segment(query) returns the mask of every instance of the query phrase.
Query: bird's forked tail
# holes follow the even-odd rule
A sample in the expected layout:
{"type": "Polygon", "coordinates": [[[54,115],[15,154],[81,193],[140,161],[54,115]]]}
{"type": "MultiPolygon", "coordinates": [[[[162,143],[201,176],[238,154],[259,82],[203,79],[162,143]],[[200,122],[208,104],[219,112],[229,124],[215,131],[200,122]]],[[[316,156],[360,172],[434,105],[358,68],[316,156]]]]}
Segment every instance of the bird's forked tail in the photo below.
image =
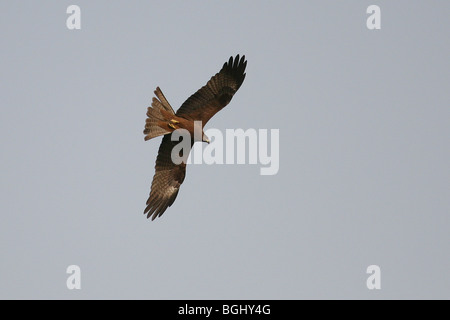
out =
{"type": "Polygon", "coordinates": [[[148,107],[145,128],[143,132],[145,135],[145,141],[163,135],[171,133],[173,130],[169,127],[167,125],[168,122],[175,113],[171,106],[158,86],[154,92],[157,97],[153,97],[151,107],[148,107]]]}

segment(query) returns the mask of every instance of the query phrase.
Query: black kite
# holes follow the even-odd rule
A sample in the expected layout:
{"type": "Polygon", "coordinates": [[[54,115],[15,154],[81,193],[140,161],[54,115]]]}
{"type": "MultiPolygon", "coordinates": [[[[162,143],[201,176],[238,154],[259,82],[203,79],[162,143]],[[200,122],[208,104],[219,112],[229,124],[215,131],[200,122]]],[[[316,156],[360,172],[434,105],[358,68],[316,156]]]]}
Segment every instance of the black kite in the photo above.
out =
{"type": "Polygon", "coordinates": [[[148,219],[151,215],[153,220],[161,215],[175,202],[179,189],[185,178],[187,154],[182,155],[183,161],[177,165],[171,159],[172,149],[179,141],[171,141],[171,133],[177,129],[187,129],[191,135],[191,147],[197,141],[210,142],[203,131],[204,125],[219,111],[226,106],[244,81],[246,64],[245,55],[240,58],[238,54],[234,59],[230,57],[229,61],[224,64],[221,70],[208,81],[206,85],[201,88],[187,99],[175,113],[159,87],[156,88],[151,107],[148,106],[146,123],[144,131],[145,141],[164,134],[158,153],[155,166],[155,173],[151,187],[150,195],[147,201],[147,205],[144,211],[148,219]],[[194,140],[194,121],[202,121],[202,140],[194,140]]]}

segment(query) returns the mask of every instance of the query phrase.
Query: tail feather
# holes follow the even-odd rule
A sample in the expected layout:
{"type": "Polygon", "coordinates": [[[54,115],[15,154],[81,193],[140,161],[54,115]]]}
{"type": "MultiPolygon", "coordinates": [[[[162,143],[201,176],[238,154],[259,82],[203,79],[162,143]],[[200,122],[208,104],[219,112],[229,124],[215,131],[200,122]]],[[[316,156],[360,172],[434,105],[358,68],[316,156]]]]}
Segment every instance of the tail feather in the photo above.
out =
{"type": "Polygon", "coordinates": [[[173,109],[167,100],[159,87],[158,86],[154,92],[157,97],[164,108],[167,111],[173,114],[175,114],[174,110],[173,109]]]}
{"type": "Polygon", "coordinates": [[[145,128],[143,132],[145,135],[145,141],[163,135],[167,134],[173,131],[165,126],[170,119],[165,118],[164,113],[175,114],[172,108],[158,87],[155,91],[155,93],[160,100],[154,97],[153,98],[151,107],[148,107],[147,112],[147,116],[145,128]]]}

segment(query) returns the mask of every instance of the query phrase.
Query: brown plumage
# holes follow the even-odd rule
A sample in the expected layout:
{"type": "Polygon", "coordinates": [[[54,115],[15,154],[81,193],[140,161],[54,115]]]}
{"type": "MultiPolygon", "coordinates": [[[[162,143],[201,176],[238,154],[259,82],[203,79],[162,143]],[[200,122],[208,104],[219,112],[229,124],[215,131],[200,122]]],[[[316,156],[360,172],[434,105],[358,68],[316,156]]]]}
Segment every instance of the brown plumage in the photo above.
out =
{"type": "Polygon", "coordinates": [[[186,169],[186,163],[189,153],[180,155],[183,161],[178,165],[172,162],[171,155],[173,147],[180,142],[171,140],[171,133],[179,128],[188,130],[191,135],[191,148],[196,141],[194,141],[194,121],[202,121],[202,140],[197,140],[210,143],[203,131],[204,125],[219,111],[229,103],[236,92],[244,81],[246,64],[245,55],[240,58],[238,54],[234,59],[230,57],[229,61],[225,63],[220,71],[209,80],[205,86],[189,97],[175,113],[159,87],[153,92],[157,96],[153,98],[151,107],[148,107],[146,123],[144,131],[145,141],[164,134],[158,153],[155,166],[155,170],[150,193],[144,213],[153,220],[163,214],[167,208],[173,204],[178,194],[180,186],[184,181],[186,169]]]}

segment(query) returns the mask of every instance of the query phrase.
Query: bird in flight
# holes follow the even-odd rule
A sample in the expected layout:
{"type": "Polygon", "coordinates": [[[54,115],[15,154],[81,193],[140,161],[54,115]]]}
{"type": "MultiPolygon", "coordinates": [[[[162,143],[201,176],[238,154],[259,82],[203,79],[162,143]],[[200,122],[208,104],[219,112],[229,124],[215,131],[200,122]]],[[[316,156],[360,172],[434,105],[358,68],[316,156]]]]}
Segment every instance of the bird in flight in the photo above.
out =
{"type": "Polygon", "coordinates": [[[225,62],[221,70],[216,74],[201,88],[187,99],[175,113],[159,87],[155,89],[151,107],[148,106],[146,123],[144,131],[146,141],[159,136],[164,136],[160,145],[155,166],[155,172],[151,186],[151,190],[144,213],[153,220],[163,214],[174,202],[178,194],[179,189],[185,178],[186,168],[186,161],[190,151],[184,152],[180,156],[182,160],[179,164],[172,161],[172,149],[180,142],[171,140],[171,133],[178,129],[186,129],[189,133],[191,138],[190,149],[198,141],[210,143],[203,130],[204,126],[214,115],[228,104],[243,82],[246,74],[245,70],[247,63],[244,56],[230,57],[229,61],[225,62]],[[201,121],[201,135],[194,134],[195,121],[201,121]]]}

